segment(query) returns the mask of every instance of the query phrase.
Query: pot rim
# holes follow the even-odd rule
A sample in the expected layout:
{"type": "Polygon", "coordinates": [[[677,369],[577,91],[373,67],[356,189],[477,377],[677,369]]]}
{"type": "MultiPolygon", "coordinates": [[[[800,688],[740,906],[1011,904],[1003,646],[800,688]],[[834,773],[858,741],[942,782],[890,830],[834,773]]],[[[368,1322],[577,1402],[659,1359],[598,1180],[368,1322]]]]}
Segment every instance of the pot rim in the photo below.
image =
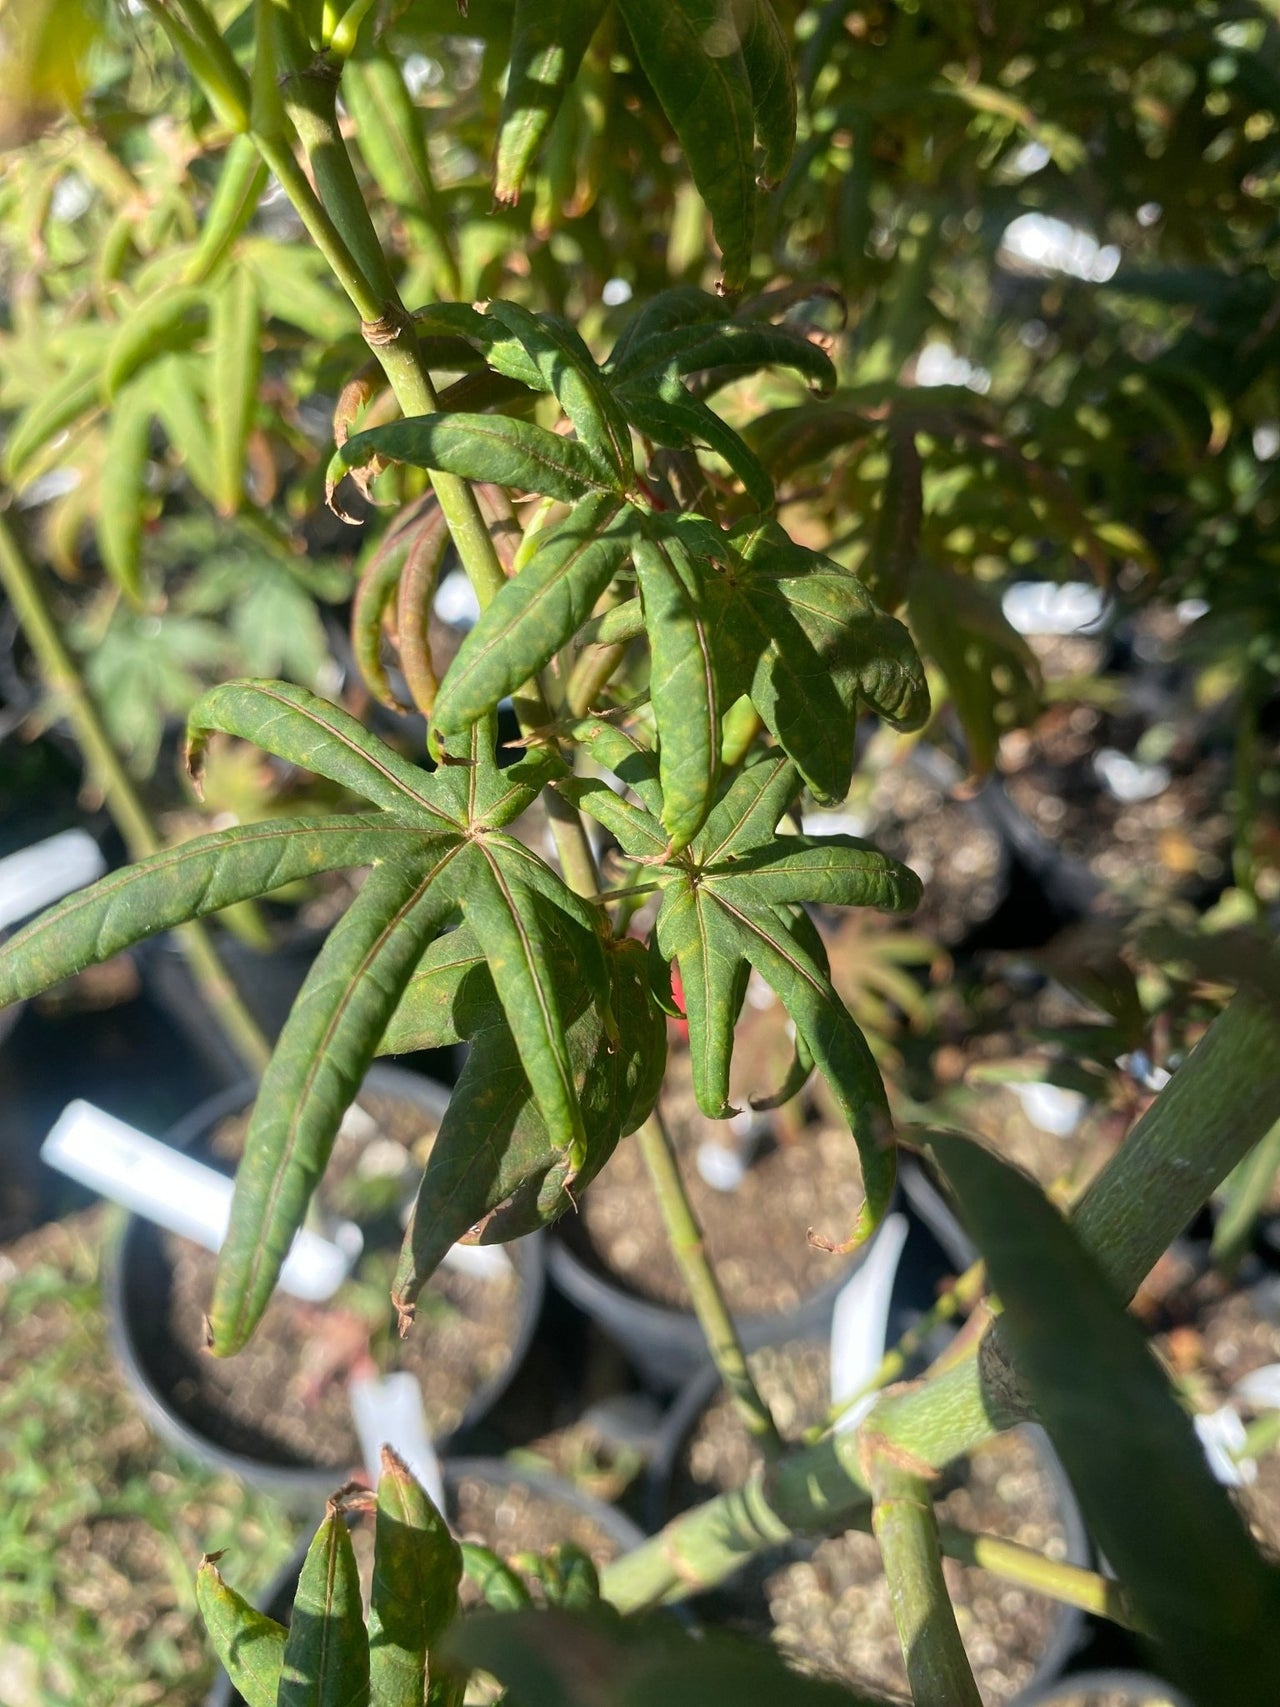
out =
{"type": "MultiPolygon", "coordinates": [[[[150,1428],[179,1452],[216,1471],[228,1473],[304,1510],[324,1501],[342,1476],[341,1467],[281,1464],[228,1448],[208,1437],[176,1411],[145,1363],[132,1328],[127,1277],[139,1241],[152,1231],[150,1223],[132,1214],[125,1218],[106,1254],[102,1291],[112,1352],[150,1428]]],[[[475,1391],[458,1425],[437,1443],[446,1452],[450,1442],[476,1426],[500,1401],[528,1354],[541,1317],[545,1290],[545,1248],[539,1232],[518,1240],[519,1309],[510,1354],[501,1369],[475,1391]]],[[[171,1127],[164,1140],[180,1149],[190,1148],[221,1120],[244,1109],[256,1093],[256,1082],[246,1079],[207,1098],[171,1127]]],[[[403,1095],[438,1116],[443,1114],[451,1093],[436,1081],[401,1067],[375,1062],[361,1084],[385,1095],[403,1095]]]]}
{"type": "MultiPolygon", "coordinates": [[[[644,1492],[645,1521],[655,1533],[673,1516],[666,1507],[678,1457],[686,1444],[694,1424],[722,1384],[717,1370],[710,1364],[686,1383],[664,1420],[656,1448],[647,1469],[644,1492]]],[[[1092,1549],[1085,1523],[1065,1470],[1044,1430],[1036,1423],[1022,1423],[1017,1429],[1032,1441],[1052,1488],[1065,1540],[1065,1561],[1085,1568],[1092,1566],[1092,1549]]],[[[1009,1707],[1032,1707],[1033,1692],[1056,1681],[1083,1637],[1088,1615],[1080,1608],[1056,1602],[1057,1623],[1029,1681],[1009,1707]]]]}

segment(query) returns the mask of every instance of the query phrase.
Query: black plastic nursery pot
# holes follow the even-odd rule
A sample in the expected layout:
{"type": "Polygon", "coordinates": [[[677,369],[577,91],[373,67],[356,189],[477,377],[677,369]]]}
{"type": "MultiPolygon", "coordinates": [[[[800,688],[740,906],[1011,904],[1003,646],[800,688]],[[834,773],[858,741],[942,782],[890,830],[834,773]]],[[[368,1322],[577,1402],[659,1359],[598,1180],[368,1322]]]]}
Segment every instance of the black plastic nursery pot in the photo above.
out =
{"type": "MultiPolygon", "coordinates": [[[[906,1678],[890,1674],[901,1660],[873,1536],[860,1534],[840,1538],[800,1537],[751,1561],[736,1577],[690,1602],[690,1611],[705,1624],[719,1623],[756,1638],[771,1635],[800,1661],[869,1691],[903,1691],[906,1678]]],[[[962,1584],[957,1615],[985,1701],[992,1707],[1029,1707],[1040,1689],[1057,1680],[1085,1638],[1086,1615],[1078,1609],[1024,1594],[974,1568],[948,1564],[949,1582],[962,1584]],[[1023,1602],[1035,1613],[1034,1638],[1023,1639],[1009,1629],[1023,1602]]],[[[734,1465],[734,1485],[741,1485],[756,1457],[721,1388],[716,1372],[708,1367],[688,1384],[670,1411],[648,1475],[647,1520],[655,1531],[688,1506],[719,1491],[711,1466],[734,1465]],[[707,1421],[718,1413],[733,1418],[728,1455],[707,1421]]],[[[960,1488],[979,1487],[982,1501],[1024,1496],[1032,1486],[1043,1514],[1050,1513],[1055,1546],[1064,1561],[1084,1566],[1092,1563],[1088,1537],[1069,1482],[1043,1430],[1029,1424],[990,1444],[1003,1454],[999,1474],[978,1471],[960,1488]]],[[[812,1340],[774,1348],[775,1355],[794,1357],[817,1369],[826,1357],[823,1342],[812,1340]]],[[[809,1418],[785,1415],[777,1392],[769,1392],[768,1370],[756,1367],[784,1434],[794,1434],[809,1418]]],[[[980,1519],[963,1526],[1014,1534],[1016,1527],[980,1519]]]]}
{"type": "Polygon", "coordinates": [[[1017,1707],[1192,1707],[1188,1697],[1150,1673],[1127,1670],[1100,1670],[1075,1673],[1021,1698],[1017,1707]]]}
{"type": "MultiPolygon", "coordinates": [[[[628,1552],[644,1539],[642,1531],[615,1507],[586,1494],[569,1481],[543,1471],[520,1469],[501,1459],[459,1458],[444,1461],[441,1466],[448,1516],[464,1539],[477,1540],[505,1558],[529,1545],[520,1528],[519,1501],[528,1499],[564,1509],[560,1539],[577,1539],[599,1563],[628,1552]],[[485,1508],[477,1522],[476,1507],[485,1508]],[[470,1523],[465,1516],[468,1507],[473,1513],[470,1523]]],[[[308,1534],[259,1603],[266,1614],[287,1626],[309,1538],[308,1534]]],[[[207,1698],[207,1707],[245,1707],[226,1672],[220,1672],[207,1698]]],[[[224,1567],[235,1580],[230,1559],[224,1567]]]]}
{"type": "MultiPolygon", "coordinates": [[[[287,1422],[279,1367],[261,1375],[268,1409],[265,1420],[243,1412],[235,1384],[254,1370],[255,1340],[238,1357],[214,1364],[194,1338],[191,1301],[179,1297],[194,1264],[203,1278],[214,1259],[133,1215],[125,1223],[109,1260],[104,1295],[114,1355],[152,1429],[180,1452],[215,1470],[230,1472],[300,1510],[314,1511],[357,1464],[360,1455],[349,1440],[347,1459],[333,1456],[352,1429],[340,1387],[328,1402],[342,1410],[338,1432],[328,1410],[287,1422]],[[210,1369],[214,1369],[232,1388],[209,1389],[210,1369]]],[[[445,1302],[437,1307],[429,1290],[402,1355],[423,1381],[430,1422],[442,1452],[465,1438],[497,1404],[525,1358],[536,1330],[544,1296],[545,1260],[541,1234],[504,1247],[512,1263],[511,1294],[503,1296],[501,1324],[484,1344],[485,1364],[459,1373],[448,1394],[447,1423],[432,1417],[432,1356],[445,1342],[465,1351],[473,1324],[462,1315],[449,1327],[449,1297],[473,1281],[432,1281],[445,1302]]],[[[359,1095],[438,1121],[450,1092],[433,1081],[400,1068],[376,1064],[367,1075],[359,1095]]],[[[212,1134],[251,1105],[254,1087],[244,1083],[209,1099],[171,1130],[166,1141],[230,1172],[231,1166],[208,1153],[212,1134]]],[[[324,1313],[314,1305],[299,1332],[286,1322],[290,1358],[325,1325],[324,1313]]],[[[400,1217],[392,1213],[381,1226],[398,1247],[400,1217]]],[[[299,1357],[287,1365],[289,1383],[308,1379],[299,1357]]],[[[387,1343],[393,1310],[387,1298],[387,1343]]]]}

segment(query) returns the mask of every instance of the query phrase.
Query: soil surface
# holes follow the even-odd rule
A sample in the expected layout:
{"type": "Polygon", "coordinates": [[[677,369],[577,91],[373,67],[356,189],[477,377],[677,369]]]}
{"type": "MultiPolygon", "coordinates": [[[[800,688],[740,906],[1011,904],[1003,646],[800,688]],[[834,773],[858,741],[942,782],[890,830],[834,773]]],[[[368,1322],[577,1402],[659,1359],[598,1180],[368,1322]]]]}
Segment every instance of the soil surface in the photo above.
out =
{"type": "MultiPolygon", "coordinates": [[[[720,1591],[715,1607],[731,1623],[756,1634],[771,1628],[774,1641],[798,1664],[865,1690],[906,1695],[907,1681],[876,1541],[870,1534],[852,1532],[815,1543],[795,1543],[758,1561],[743,1574],[737,1592],[720,1591]]],[[[1052,1484],[1029,1437],[1017,1432],[999,1437],[952,1467],[938,1484],[938,1521],[1011,1539],[1057,1558],[1065,1557],[1066,1541],[1052,1484]]],[[[975,1568],[944,1560],[944,1572],[962,1636],[986,1707],[1005,1707],[1028,1683],[1062,1616],[1055,1603],[975,1568]]],[[[734,1407],[720,1395],[698,1420],[678,1469],[672,1509],[739,1485],[759,1460],[734,1407]]],[[[752,1367],[784,1434],[791,1436],[823,1417],[829,1394],[829,1356],[824,1344],[796,1342],[752,1354],[752,1367]]]]}
{"type": "Polygon", "coordinates": [[[1075,1691],[1055,1697],[1045,1707],[1172,1707],[1172,1698],[1158,1693],[1145,1693],[1138,1695],[1127,1689],[1113,1690],[1113,1689],[1075,1691]]]}
{"type": "MultiPolygon", "coordinates": [[[[189,1357],[170,1394],[175,1406],[192,1425],[225,1447],[284,1464],[355,1465],[360,1455],[344,1381],[353,1364],[370,1345],[382,1372],[407,1368],[419,1378],[432,1434],[439,1439],[456,1429],[475,1393],[506,1368],[519,1328],[519,1282],[512,1266],[491,1278],[442,1265],[424,1290],[414,1327],[404,1342],[395,1336],[388,1289],[400,1235],[398,1205],[411,1196],[435,1123],[417,1106],[380,1094],[366,1092],[348,1117],[318,1195],[324,1213],[347,1215],[365,1231],[365,1253],[354,1276],[328,1306],[318,1307],[277,1292],[247,1348],[229,1360],[204,1355],[204,1317],[212,1290],[215,1256],[168,1234],[163,1243],[173,1271],[168,1328],[189,1357]]],[[[210,1140],[214,1153],[230,1161],[238,1157],[248,1122],[247,1113],[223,1122],[210,1140]]]]}
{"type": "Polygon", "coordinates": [[[1004,893],[1004,856],[1000,839],[972,802],[956,798],[902,761],[885,767],[876,779],[867,802],[869,821],[865,834],[881,851],[902,861],[920,877],[924,886],[923,902],[912,916],[912,928],[945,944],[954,945],[994,912],[1004,893]]]}
{"type": "MultiPolygon", "coordinates": [[[[736,1314],[748,1316],[789,1312],[838,1275],[840,1260],[809,1245],[806,1232],[814,1227],[837,1239],[846,1236],[864,1199],[856,1145],[847,1129],[818,1119],[801,1128],[795,1141],[763,1144],[736,1190],[723,1192],[707,1184],[696,1163],[703,1145],[733,1146],[732,1123],[708,1120],[697,1108],[687,1050],[672,1050],[663,1106],[690,1196],[729,1306],[736,1314]]],[[[607,1271],[646,1299],[676,1308],[689,1309],[689,1297],[670,1250],[662,1219],[637,1145],[625,1141],[583,1196],[581,1226],[607,1271]]]]}
{"type": "Polygon", "coordinates": [[[544,1553],[559,1543],[572,1542],[587,1552],[599,1568],[620,1554],[620,1543],[601,1525],[575,1505],[521,1482],[502,1484],[467,1475],[459,1482],[451,1500],[450,1520],[459,1539],[486,1545],[506,1560],[521,1552],[544,1553]]]}
{"type": "MultiPolygon", "coordinates": [[[[1248,1291],[1234,1290],[1212,1270],[1184,1284],[1163,1299],[1157,1348],[1176,1380],[1183,1385],[1198,1412],[1210,1412],[1231,1401],[1232,1388],[1246,1375],[1267,1365],[1280,1363],[1280,1287],[1272,1292],[1264,1310],[1248,1291]]],[[[1280,1453],[1272,1449],[1257,1462],[1256,1479],[1231,1492],[1260,1547],[1280,1562],[1280,1453]]],[[[1255,1414],[1242,1404],[1239,1410],[1247,1427],[1255,1414]]]]}

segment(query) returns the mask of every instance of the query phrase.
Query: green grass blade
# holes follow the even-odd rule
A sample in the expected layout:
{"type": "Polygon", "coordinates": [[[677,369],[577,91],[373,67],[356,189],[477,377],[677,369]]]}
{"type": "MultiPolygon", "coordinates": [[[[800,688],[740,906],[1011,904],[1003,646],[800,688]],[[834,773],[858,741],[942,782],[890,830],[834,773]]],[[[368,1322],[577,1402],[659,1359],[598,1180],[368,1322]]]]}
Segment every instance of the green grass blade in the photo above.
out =
{"type": "Polygon", "coordinates": [[[754,125],[750,85],[732,23],[719,0],[619,0],[619,8],[632,38],[641,65],[683,147],[694,182],[707,207],[723,257],[723,287],[730,292],[740,289],[749,273],[755,224],[754,125]]]}
{"type": "Polygon", "coordinates": [[[404,760],[346,712],[295,684],[267,680],[227,682],[207,692],[189,714],[187,765],[198,782],[208,735],[216,731],[247,740],[298,767],[314,772],[410,822],[433,823],[440,829],[451,828],[453,823],[430,796],[430,774],[404,760]]]}
{"type": "Polygon", "coordinates": [[[325,483],[330,494],[345,474],[377,457],[522,491],[540,493],[570,504],[597,492],[621,495],[621,485],[583,445],[528,422],[502,416],[461,413],[418,416],[376,427],[352,436],[332,457],[325,483]]]}
{"type": "Polygon", "coordinates": [[[363,1614],[358,1569],[347,1525],[333,1501],[305,1556],[285,1646],[284,1665],[277,1699],[279,1707],[369,1707],[369,1649],[363,1614]]]}
{"type": "Polygon", "coordinates": [[[427,1697],[431,1654],[457,1612],[462,1563],[460,1549],[445,1520],[403,1462],[384,1445],[377,1494],[375,1553],[369,1624],[370,1691],[372,1707],[422,1707],[427,1697]]]}
{"type": "Polygon", "coordinates": [[[615,497],[592,495],[577,505],[566,519],[542,535],[529,563],[499,590],[463,643],[441,686],[434,709],[436,727],[449,734],[471,726],[538,671],[576,634],[631,549],[629,519],[633,513],[615,497]]]}
{"type": "Polygon", "coordinates": [[[196,1602],[216,1655],[247,1707],[276,1707],[279,1683],[285,1656],[286,1628],[255,1609],[247,1600],[225,1583],[215,1563],[220,1554],[204,1557],[196,1575],[196,1602]]]}
{"type": "Polygon", "coordinates": [[[98,964],[144,938],[320,872],[360,866],[378,861],[421,861],[423,835],[383,816],[335,816],[269,821],[211,833],[136,862],[63,900],[40,916],[0,948],[0,1006],[31,996],[90,964],[98,964]]]}
{"type": "Polygon", "coordinates": [[[268,1302],[280,1270],[328,1160],[341,1118],[355,1095],[410,976],[428,944],[447,918],[453,904],[442,880],[455,851],[451,849],[430,868],[376,867],[328,940],[307,977],[263,1077],[236,1179],[229,1230],[220,1254],[210,1317],[210,1346],[216,1355],[231,1355],[245,1344],[268,1302]]]}
{"type": "Polygon", "coordinates": [[[974,1144],[951,1134],[930,1138],[940,1164],[958,1194],[966,1226],[982,1251],[1003,1305],[998,1332],[1069,1475],[1095,1539],[1130,1595],[1134,1609],[1200,1707],[1264,1707],[1274,1701],[1280,1668],[1280,1573],[1262,1560],[1225,1491],[1215,1483],[1191,1424],[1121,1299],[1038,1188],[974,1144]]]}

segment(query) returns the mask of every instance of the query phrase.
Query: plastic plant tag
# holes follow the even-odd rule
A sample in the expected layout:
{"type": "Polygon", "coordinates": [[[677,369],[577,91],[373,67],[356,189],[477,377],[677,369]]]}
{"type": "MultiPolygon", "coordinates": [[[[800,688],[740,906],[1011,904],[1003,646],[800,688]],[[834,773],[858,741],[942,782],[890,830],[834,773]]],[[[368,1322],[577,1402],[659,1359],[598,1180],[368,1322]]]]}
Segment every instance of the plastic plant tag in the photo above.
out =
{"type": "Polygon", "coordinates": [[[1254,1370],[1237,1381],[1232,1390],[1233,1401],[1237,1404],[1244,1404],[1257,1409],[1280,1409],[1280,1363],[1273,1363],[1254,1370]]]}
{"type": "Polygon", "coordinates": [[[389,1446],[406,1464],[440,1511],[444,1509],[444,1487],[439,1461],[430,1434],[418,1379],[406,1370],[382,1376],[354,1374],[347,1382],[353,1420],[367,1471],[375,1487],[380,1475],[382,1446],[389,1446]]]}
{"type": "MultiPolygon", "coordinates": [[[[838,1409],[874,1376],[884,1356],[893,1286],[910,1226],[905,1216],[896,1212],[886,1219],[868,1250],[865,1259],[838,1294],[833,1311],[830,1352],[832,1407],[838,1409]]],[[[834,1426],[841,1433],[855,1428],[877,1398],[874,1391],[844,1412],[834,1426]]]]}
{"type": "Polygon", "coordinates": [[[102,876],[108,868],[96,841],[85,830],[71,829],[0,859],[0,930],[4,930],[102,876]]]}
{"type": "Polygon", "coordinates": [[[1256,1480],[1258,1472],[1256,1463],[1252,1459],[1237,1457],[1246,1440],[1246,1431],[1239,1415],[1232,1406],[1228,1405],[1209,1413],[1196,1415],[1192,1420],[1210,1467],[1218,1482],[1227,1487],[1240,1487],[1256,1480]]]}
{"type": "Polygon", "coordinates": [[[455,1243],[443,1257],[442,1262],[461,1274],[467,1274],[482,1280],[499,1280],[510,1274],[512,1267],[511,1259],[501,1246],[455,1243]]]}
{"type": "MultiPolygon", "coordinates": [[[[69,1103],[43,1142],[41,1157],[51,1167],[139,1215],[215,1253],[221,1247],[229,1221],[233,1182],[212,1168],[148,1136],[84,1100],[69,1103]]],[[[363,1242],[355,1224],[343,1223],[338,1244],[304,1228],[297,1235],[279,1278],[282,1289],[308,1302],[325,1302],[343,1282],[363,1242]]]]}
{"type": "Polygon", "coordinates": [[[1074,582],[1058,584],[1043,582],[1017,582],[1005,589],[1001,606],[1006,620],[1019,634],[1041,636],[1097,633],[1103,625],[1107,612],[1108,601],[1104,592],[1090,583],[1074,582]]]}
{"type": "Polygon", "coordinates": [[[1076,1130],[1087,1108],[1087,1100],[1082,1093],[1038,1080],[1030,1083],[1014,1083],[1010,1087],[1018,1099],[1028,1120],[1040,1129],[1058,1137],[1067,1138],[1076,1130]]]}

